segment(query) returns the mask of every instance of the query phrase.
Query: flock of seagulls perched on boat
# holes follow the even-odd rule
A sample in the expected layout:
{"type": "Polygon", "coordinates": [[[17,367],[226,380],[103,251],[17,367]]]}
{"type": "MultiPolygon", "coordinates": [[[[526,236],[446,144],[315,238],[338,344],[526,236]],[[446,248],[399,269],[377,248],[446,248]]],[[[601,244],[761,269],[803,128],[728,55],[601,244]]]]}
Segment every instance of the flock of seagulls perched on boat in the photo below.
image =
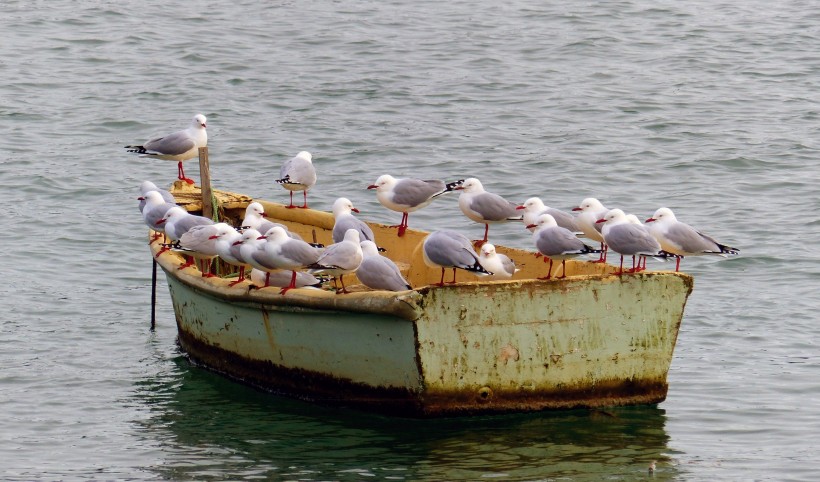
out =
{"type": "MultiPolygon", "coordinates": [[[[473,241],[451,229],[434,231],[424,238],[422,249],[425,265],[442,270],[439,286],[444,285],[446,269],[453,269],[452,283],[456,283],[456,270],[463,270],[491,280],[509,279],[518,271],[513,260],[497,251],[489,241],[490,224],[516,222],[532,232],[533,245],[549,266],[546,276],[538,279],[551,279],[554,261],[561,261],[560,278],[566,277],[566,260],[582,256],[598,255],[598,262],[606,262],[609,250],[621,256],[618,274],[639,272],[646,269],[646,258],[675,259],[677,272],[684,257],[705,255],[734,256],[740,250],[723,244],[678,220],[670,208],[662,207],[643,223],[637,217],[617,208],[608,208],[595,198],[586,198],[569,212],[549,207],[538,197],[531,197],[522,204],[514,203],[495,193],[486,190],[478,178],[449,181],[400,178],[383,173],[368,189],[375,190],[377,201],[386,208],[402,214],[396,233],[403,237],[408,227],[409,213],[422,209],[443,195],[458,191],[458,204],[465,217],[485,226],[483,239],[473,241]],[[632,267],[624,270],[624,257],[632,257],[632,267]]],[[[210,276],[211,259],[217,257],[239,269],[239,278],[230,285],[244,282],[247,269],[254,285],[280,287],[283,295],[293,288],[320,287],[326,276],[333,277],[337,293],[348,293],[343,277],[354,273],[363,285],[375,290],[402,291],[412,289],[394,262],[381,254],[372,229],[352,213],[359,212],[348,198],[340,197],[333,204],[334,227],[332,233],[333,244],[326,247],[307,242],[283,225],[266,220],[263,206],[258,201],[248,204],[241,226],[236,227],[191,214],[176,204],[172,195],[146,180],[140,187],[139,207],[146,225],[166,238],[157,256],[169,248],[181,252],[190,259],[182,268],[200,261],[202,276],[210,276]]],[[[199,147],[207,146],[206,117],[198,113],[187,129],[125,148],[140,155],[178,162],[178,178],[192,183],[184,174],[182,162],[197,156],[199,147]]],[[[307,194],[318,181],[311,153],[303,151],[282,164],[276,183],[291,193],[288,208],[308,208],[307,194]],[[293,193],[302,191],[303,205],[293,205],[293,193]]]]}

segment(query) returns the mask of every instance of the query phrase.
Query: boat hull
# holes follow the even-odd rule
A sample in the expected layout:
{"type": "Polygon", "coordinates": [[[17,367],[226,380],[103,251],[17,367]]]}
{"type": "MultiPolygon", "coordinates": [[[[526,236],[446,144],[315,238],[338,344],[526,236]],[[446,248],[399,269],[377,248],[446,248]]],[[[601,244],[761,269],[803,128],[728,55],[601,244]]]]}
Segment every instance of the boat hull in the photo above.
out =
{"type": "Polygon", "coordinates": [[[626,276],[593,276],[561,281],[524,281],[512,283],[468,283],[438,288],[424,288],[409,302],[420,309],[396,313],[364,313],[313,306],[301,299],[288,306],[264,303],[264,293],[230,298],[195,275],[165,268],[179,332],[179,344],[194,362],[244,382],[283,395],[397,415],[430,417],[659,403],[666,398],[668,371],[692,278],[668,272],[626,276]]]}

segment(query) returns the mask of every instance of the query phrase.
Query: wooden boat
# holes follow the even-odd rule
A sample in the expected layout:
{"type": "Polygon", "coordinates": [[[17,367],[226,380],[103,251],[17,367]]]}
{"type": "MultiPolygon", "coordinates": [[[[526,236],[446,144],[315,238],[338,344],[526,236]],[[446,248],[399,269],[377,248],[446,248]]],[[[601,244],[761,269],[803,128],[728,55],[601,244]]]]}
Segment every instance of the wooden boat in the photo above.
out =
{"type": "MultiPolygon", "coordinates": [[[[566,279],[538,280],[547,267],[533,252],[496,246],[516,261],[521,271],[510,281],[485,281],[466,273],[459,273],[459,283],[437,287],[441,270],[426,267],[420,249],[426,232],[409,230],[400,239],[388,226],[372,224],[378,241],[406,275],[415,290],[400,292],[372,291],[345,277],[350,294],[338,295],[329,290],[297,289],[280,296],[278,288],[250,289],[248,282],[229,287],[231,279],[202,277],[196,268],[177,269],[183,259],[173,251],[164,253],[156,260],[165,272],[176,317],[179,345],[195,363],[265,390],[302,399],[404,416],[429,417],[658,403],[666,399],[668,373],[684,309],[694,281],[688,274],[662,271],[617,276],[612,266],[582,261],[568,261],[566,279]]],[[[329,244],[333,218],[329,212],[286,208],[282,205],[261,201],[269,218],[284,224],[307,239],[329,244]]],[[[250,199],[235,195],[221,200],[222,216],[237,225],[250,199]]],[[[175,194],[179,200],[189,186],[177,184],[175,194]]],[[[197,209],[196,201],[189,202],[189,209],[197,209]]],[[[156,254],[159,242],[150,247],[156,254]]]]}

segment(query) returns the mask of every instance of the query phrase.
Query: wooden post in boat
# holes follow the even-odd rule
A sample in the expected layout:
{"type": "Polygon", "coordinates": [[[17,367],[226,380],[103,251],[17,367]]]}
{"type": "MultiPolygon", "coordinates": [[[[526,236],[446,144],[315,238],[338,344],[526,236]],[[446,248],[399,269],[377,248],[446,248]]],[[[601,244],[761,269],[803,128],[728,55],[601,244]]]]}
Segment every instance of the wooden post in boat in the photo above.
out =
{"type": "Polygon", "coordinates": [[[213,210],[210,173],[209,167],[208,148],[206,147],[200,147],[198,152],[199,156],[199,160],[201,181],[202,212],[202,216],[212,219],[214,214],[213,210]]]}

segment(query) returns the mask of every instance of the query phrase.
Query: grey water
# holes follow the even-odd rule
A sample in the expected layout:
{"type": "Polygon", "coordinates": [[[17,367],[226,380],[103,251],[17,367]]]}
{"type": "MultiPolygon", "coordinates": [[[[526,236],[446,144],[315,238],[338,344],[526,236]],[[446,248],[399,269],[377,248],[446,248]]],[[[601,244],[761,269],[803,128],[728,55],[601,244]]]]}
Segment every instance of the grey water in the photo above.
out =
{"type": "MultiPolygon", "coordinates": [[[[8,1],[0,3],[0,201],[3,210],[0,360],[0,473],[2,480],[642,480],[816,480],[820,471],[820,367],[818,318],[820,171],[820,3],[796,0],[552,2],[243,1],[8,1]],[[320,179],[310,196],[312,206],[326,211],[338,196],[349,197],[367,220],[395,224],[398,216],[381,207],[365,187],[382,174],[436,178],[478,177],[487,188],[519,203],[536,194],[552,206],[568,210],[590,195],[646,219],[660,206],[672,207],[680,219],[742,251],[737,258],[686,258],[681,268],[695,277],[670,372],[668,400],[656,406],[413,422],[309,404],[261,393],[190,365],[177,347],[173,312],[160,274],[157,330],[149,331],[151,262],[136,199],[139,182],[150,179],[165,188],[177,177],[174,163],[132,157],[121,147],[186,127],[195,113],[207,115],[213,186],[283,203],[288,195],[273,182],[282,161],[302,150],[312,151],[320,179]]],[[[430,230],[447,226],[478,237],[483,228],[462,216],[453,195],[409,217],[411,227],[430,230]]],[[[493,226],[494,242],[530,249],[530,238],[519,225],[493,226]]],[[[197,166],[189,162],[185,173],[198,180],[197,166]]],[[[650,261],[650,270],[669,267],[650,261]]]]}

